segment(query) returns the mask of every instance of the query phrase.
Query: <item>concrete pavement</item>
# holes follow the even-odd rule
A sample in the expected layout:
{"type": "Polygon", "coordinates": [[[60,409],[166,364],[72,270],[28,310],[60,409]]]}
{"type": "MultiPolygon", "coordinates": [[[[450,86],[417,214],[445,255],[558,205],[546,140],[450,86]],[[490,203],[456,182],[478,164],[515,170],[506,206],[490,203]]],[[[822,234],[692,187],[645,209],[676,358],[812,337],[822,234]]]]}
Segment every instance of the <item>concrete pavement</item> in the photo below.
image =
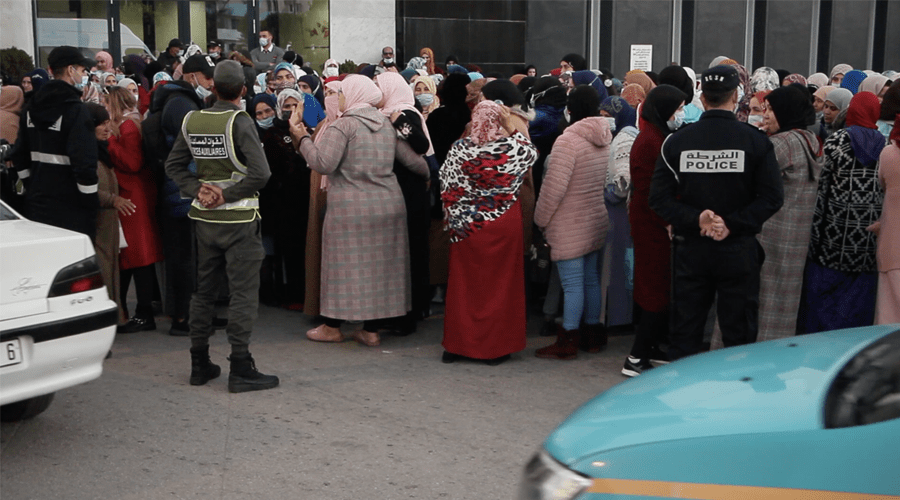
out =
{"type": "MultiPolygon", "coordinates": [[[[274,390],[240,394],[227,393],[228,345],[223,331],[212,338],[212,360],[223,367],[223,376],[202,387],[189,386],[189,339],[167,336],[169,321],[158,318],[158,331],[118,336],[100,380],[59,392],[48,410],[33,420],[0,426],[0,496],[5,500],[36,499],[374,499],[512,499],[524,464],[552,429],[586,400],[624,379],[619,373],[633,336],[611,337],[608,349],[596,355],[581,353],[576,361],[551,361],[534,358],[534,350],[553,340],[537,336],[539,317],[531,318],[527,349],[496,368],[473,362],[440,363],[442,317],[420,323],[419,332],[407,337],[384,337],[380,348],[366,348],[351,340],[337,345],[308,342],[303,333],[315,324],[301,313],[262,306],[251,349],[260,371],[279,375],[282,384],[274,390]]],[[[344,325],[346,334],[360,325],[344,325]]]]}

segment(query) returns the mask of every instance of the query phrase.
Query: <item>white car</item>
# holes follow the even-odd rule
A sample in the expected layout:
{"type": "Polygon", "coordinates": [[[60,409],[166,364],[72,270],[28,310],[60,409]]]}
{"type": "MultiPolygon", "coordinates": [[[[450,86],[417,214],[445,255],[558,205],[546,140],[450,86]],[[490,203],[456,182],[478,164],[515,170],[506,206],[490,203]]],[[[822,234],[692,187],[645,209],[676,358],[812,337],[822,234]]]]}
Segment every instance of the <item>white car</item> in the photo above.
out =
{"type": "Polygon", "coordinates": [[[115,302],[110,300],[100,272],[92,243],[86,235],[27,220],[0,201],[0,406],[0,416],[5,421],[31,418],[48,408],[56,391],[93,380],[101,375],[103,362],[114,340],[118,312],[115,302]]]}

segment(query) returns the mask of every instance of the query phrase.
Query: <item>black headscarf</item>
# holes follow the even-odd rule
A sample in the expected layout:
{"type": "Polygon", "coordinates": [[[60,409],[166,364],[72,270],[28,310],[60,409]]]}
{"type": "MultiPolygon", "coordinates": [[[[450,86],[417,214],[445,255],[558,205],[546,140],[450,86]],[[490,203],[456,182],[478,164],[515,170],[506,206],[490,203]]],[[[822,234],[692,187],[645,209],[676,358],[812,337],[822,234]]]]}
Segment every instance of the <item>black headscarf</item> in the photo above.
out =
{"type": "Polygon", "coordinates": [[[471,80],[467,74],[457,73],[451,73],[444,79],[438,92],[438,96],[443,106],[466,106],[465,101],[468,92],[466,86],[471,80]]]}
{"type": "MultiPolygon", "coordinates": [[[[94,103],[89,102],[85,103],[95,128],[99,126],[105,122],[110,120],[110,116],[107,110],[101,105],[94,103]]],[[[113,166],[110,155],[108,151],[108,141],[97,141],[98,147],[98,159],[108,167],[112,168],[113,166]]]]}
{"type": "Polygon", "coordinates": [[[502,101],[504,105],[510,107],[516,105],[525,105],[525,100],[524,95],[510,80],[502,79],[498,79],[487,83],[482,89],[482,93],[485,99],[493,101],[498,100],[502,101]]]}
{"type": "Polygon", "coordinates": [[[296,80],[304,82],[312,89],[312,93],[322,106],[324,110],[324,91],[321,82],[317,76],[309,74],[300,77],[296,80]]]}
{"type": "Polygon", "coordinates": [[[680,106],[688,100],[688,96],[680,90],[672,85],[664,84],[653,88],[647,96],[641,108],[641,117],[656,127],[666,135],[671,132],[666,124],[668,120],[680,106]]]}
{"type": "Polygon", "coordinates": [[[787,70],[783,69],[778,69],[776,70],[775,70],[779,78],[778,85],[781,86],[784,80],[787,76],[791,74],[791,72],[787,70]]]}
{"type": "Polygon", "coordinates": [[[694,83],[690,78],[685,70],[681,66],[675,65],[664,68],[659,74],[659,83],[671,85],[679,89],[688,96],[693,96],[694,92],[694,83]]]}
{"type": "Polygon", "coordinates": [[[525,96],[528,92],[534,85],[537,81],[537,77],[530,77],[526,77],[521,79],[517,85],[517,87],[525,96]]]}
{"type": "Polygon", "coordinates": [[[563,108],[566,104],[566,90],[562,85],[558,78],[549,76],[539,78],[529,92],[525,97],[532,107],[538,105],[546,105],[557,108],[563,108]]]}
{"type": "Polygon", "coordinates": [[[584,57],[578,54],[571,53],[562,57],[560,61],[566,61],[573,67],[573,71],[577,71],[584,70],[588,69],[586,61],[584,57]]]}
{"type": "Polygon", "coordinates": [[[765,98],[774,113],[780,127],[779,132],[788,131],[794,129],[804,129],[815,121],[815,110],[810,101],[809,94],[800,86],[795,83],[790,85],[778,88],[769,93],[765,98]]]}
{"type": "Polygon", "coordinates": [[[570,117],[569,125],[573,124],[584,118],[599,116],[600,99],[597,90],[590,85],[581,84],[577,86],[568,93],[567,100],[567,107],[570,117]]]}
{"type": "Polygon", "coordinates": [[[660,83],[658,74],[652,71],[645,71],[645,73],[651,80],[655,85],[659,85],[660,83]]]}

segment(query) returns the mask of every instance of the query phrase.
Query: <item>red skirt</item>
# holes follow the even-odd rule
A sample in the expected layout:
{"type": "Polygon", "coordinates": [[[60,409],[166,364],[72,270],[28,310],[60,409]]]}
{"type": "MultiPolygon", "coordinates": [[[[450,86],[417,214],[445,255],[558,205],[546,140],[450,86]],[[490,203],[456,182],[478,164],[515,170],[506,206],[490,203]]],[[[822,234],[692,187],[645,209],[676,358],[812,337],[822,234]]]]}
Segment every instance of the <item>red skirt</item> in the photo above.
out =
{"type": "Polygon", "coordinates": [[[525,293],[522,212],[518,201],[498,219],[490,222],[460,242],[450,244],[449,271],[445,307],[443,347],[449,352],[477,359],[492,359],[523,350],[526,345],[526,304],[525,293]]]}

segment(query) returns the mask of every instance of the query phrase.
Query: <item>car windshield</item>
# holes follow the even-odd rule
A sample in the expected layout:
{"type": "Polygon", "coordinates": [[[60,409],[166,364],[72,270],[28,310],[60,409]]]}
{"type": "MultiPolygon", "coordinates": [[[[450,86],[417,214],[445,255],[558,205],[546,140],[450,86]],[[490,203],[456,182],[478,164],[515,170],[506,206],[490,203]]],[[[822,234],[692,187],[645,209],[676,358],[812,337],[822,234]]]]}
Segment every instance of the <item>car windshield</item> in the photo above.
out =
{"type": "Polygon", "coordinates": [[[17,220],[20,218],[4,204],[0,203],[0,220],[4,221],[11,220],[17,220]]]}
{"type": "Polygon", "coordinates": [[[900,329],[884,337],[861,351],[843,368],[835,380],[826,399],[825,414],[825,423],[827,428],[837,428],[864,425],[900,418],[900,329]]]}

